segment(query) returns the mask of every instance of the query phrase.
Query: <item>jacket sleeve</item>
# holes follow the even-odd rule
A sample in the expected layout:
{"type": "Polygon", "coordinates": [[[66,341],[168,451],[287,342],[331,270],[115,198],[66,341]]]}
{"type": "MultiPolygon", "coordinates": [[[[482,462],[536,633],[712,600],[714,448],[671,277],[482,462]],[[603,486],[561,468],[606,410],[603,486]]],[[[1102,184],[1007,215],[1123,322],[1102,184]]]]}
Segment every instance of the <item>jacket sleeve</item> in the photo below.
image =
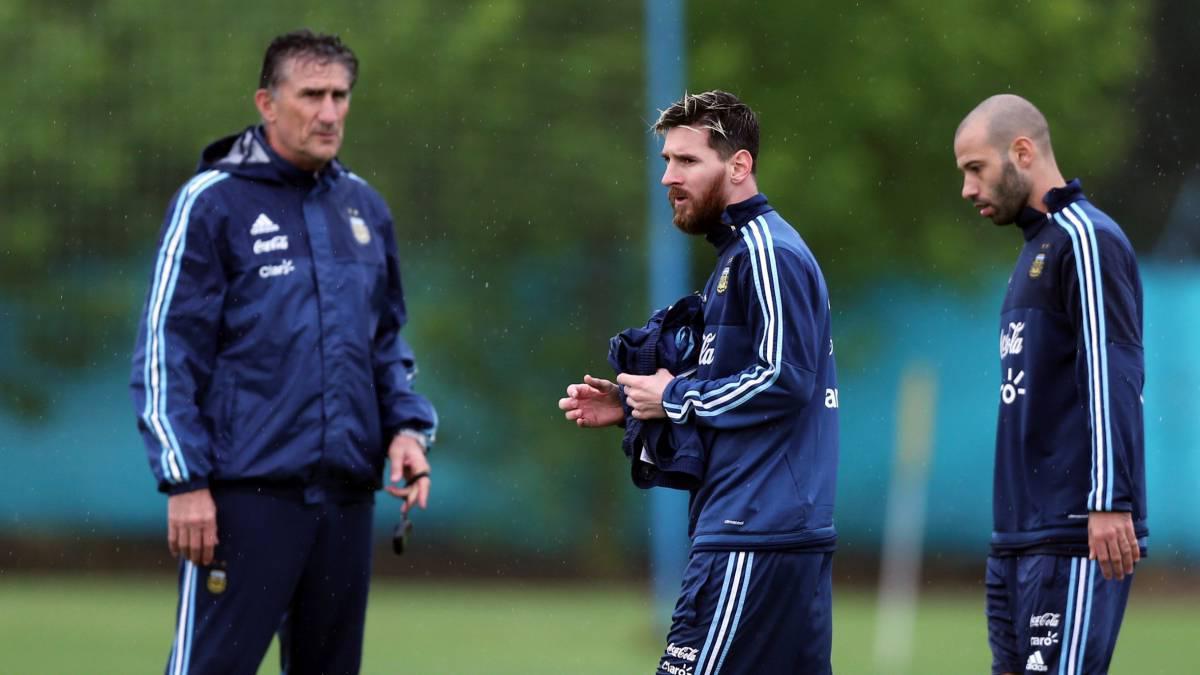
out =
{"type": "Polygon", "coordinates": [[[438,421],[435,409],[426,398],[414,392],[412,386],[417,370],[413,351],[401,335],[401,330],[407,321],[399,261],[391,218],[384,226],[384,242],[386,251],[387,287],[374,340],[373,367],[382,427],[387,440],[402,430],[418,431],[424,435],[428,444],[435,440],[438,421]]]}
{"type": "Polygon", "coordinates": [[[745,257],[734,261],[736,269],[733,292],[739,293],[754,350],[748,354],[745,367],[729,376],[710,380],[676,376],[664,390],[663,405],[669,419],[676,423],[692,422],[700,426],[729,429],[762,424],[793,413],[807,404],[813,396],[817,360],[821,351],[823,329],[828,309],[820,276],[813,264],[787,249],[775,248],[768,236],[752,237],[748,231],[745,257]]]}
{"type": "Polygon", "coordinates": [[[1091,483],[1087,507],[1089,511],[1131,511],[1142,473],[1144,435],[1142,395],[1144,376],[1142,333],[1142,288],[1133,252],[1118,235],[1095,229],[1082,208],[1069,207],[1055,217],[1071,238],[1072,250],[1064,256],[1061,272],[1064,306],[1077,332],[1077,374],[1080,393],[1086,399],[1090,416],[1089,438],[1091,483]]]}
{"type": "Polygon", "coordinates": [[[131,384],[132,396],[149,462],[161,491],[176,494],[207,487],[212,466],[213,442],[198,405],[198,393],[207,388],[214,365],[226,284],[221,258],[211,236],[221,216],[212,199],[204,199],[204,191],[224,179],[225,174],[210,172],[198,174],[174,196],[159,237],[156,260],[140,321],[132,363],[131,384]]]}

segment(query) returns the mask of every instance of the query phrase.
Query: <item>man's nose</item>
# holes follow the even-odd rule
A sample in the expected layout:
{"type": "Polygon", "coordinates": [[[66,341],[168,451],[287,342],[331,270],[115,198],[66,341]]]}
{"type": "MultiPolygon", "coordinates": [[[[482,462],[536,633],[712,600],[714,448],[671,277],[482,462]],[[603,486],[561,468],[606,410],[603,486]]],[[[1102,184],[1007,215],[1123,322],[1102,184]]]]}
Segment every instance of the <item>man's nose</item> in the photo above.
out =
{"type": "Polygon", "coordinates": [[[977,197],[979,192],[977,182],[968,178],[964,178],[961,194],[962,198],[969,201],[975,201],[975,197],[977,197]]]}
{"type": "Polygon", "coordinates": [[[336,102],[334,101],[333,96],[330,95],[323,98],[318,114],[319,119],[324,122],[336,122],[338,115],[338,107],[336,102]]]}
{"type": "Polygon", "coordinates": [[[671,164],[668,164],[661,178],[660,183],[665,186],[669,186],[677,184],[681,182],[678,176],[678,172],[674,170],[671,164]]]}

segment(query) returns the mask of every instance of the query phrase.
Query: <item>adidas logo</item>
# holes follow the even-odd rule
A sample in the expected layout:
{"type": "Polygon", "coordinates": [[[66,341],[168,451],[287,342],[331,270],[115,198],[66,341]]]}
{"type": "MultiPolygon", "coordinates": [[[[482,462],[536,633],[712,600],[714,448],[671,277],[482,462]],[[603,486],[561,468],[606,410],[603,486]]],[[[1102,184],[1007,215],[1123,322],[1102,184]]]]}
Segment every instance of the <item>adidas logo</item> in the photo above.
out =
{"type": "Polygon", "coordinates": [[[1026,666],[1026,671],[1044,672],[1048,672],[1048,667],[1043,658],[1039,650],[1029,656],[1026,666]]]}
{"type": "Polygon", "coordinates": [[[266,214],[260,214],[254,222],[250,230],[251,236],[258,236],[273,233],[279,231],[279,226],[269,219],[266,214]]]}

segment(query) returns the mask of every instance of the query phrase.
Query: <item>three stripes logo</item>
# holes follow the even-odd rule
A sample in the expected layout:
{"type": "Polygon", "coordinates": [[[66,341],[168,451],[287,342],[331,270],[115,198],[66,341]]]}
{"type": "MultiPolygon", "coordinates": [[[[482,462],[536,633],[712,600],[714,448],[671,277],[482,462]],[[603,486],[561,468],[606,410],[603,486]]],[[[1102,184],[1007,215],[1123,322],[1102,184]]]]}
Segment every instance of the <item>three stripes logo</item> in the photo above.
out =
{"type": "Polygon", "coordinates": [[[274,233],[279,231],[279,226],[263,213],[261,213],[251,226],[250,233],[253,236],[260,236],[274,233]]]}
{"type": "Polygon", "coordinates": [[[1042,656],[1039,649],[1029,656],[1026,666],[1026,671],[1043,672],[1047,672],[1049,668],[1042,656]]]}

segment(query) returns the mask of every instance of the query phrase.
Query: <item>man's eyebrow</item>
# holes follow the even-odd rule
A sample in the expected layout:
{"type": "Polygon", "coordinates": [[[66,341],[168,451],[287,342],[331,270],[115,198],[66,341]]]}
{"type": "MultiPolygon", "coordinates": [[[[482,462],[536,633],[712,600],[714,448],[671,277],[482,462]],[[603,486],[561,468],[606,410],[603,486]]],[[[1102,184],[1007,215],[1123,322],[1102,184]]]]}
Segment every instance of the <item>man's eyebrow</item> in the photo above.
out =
{"type": "Polygon", "coordinates": [[[327,92],[330,92],[334,94],[347,93],[351,90],[347,88],[335,87],[303,87],[299,90],[301,94],[323,94],[327,92]]]}

